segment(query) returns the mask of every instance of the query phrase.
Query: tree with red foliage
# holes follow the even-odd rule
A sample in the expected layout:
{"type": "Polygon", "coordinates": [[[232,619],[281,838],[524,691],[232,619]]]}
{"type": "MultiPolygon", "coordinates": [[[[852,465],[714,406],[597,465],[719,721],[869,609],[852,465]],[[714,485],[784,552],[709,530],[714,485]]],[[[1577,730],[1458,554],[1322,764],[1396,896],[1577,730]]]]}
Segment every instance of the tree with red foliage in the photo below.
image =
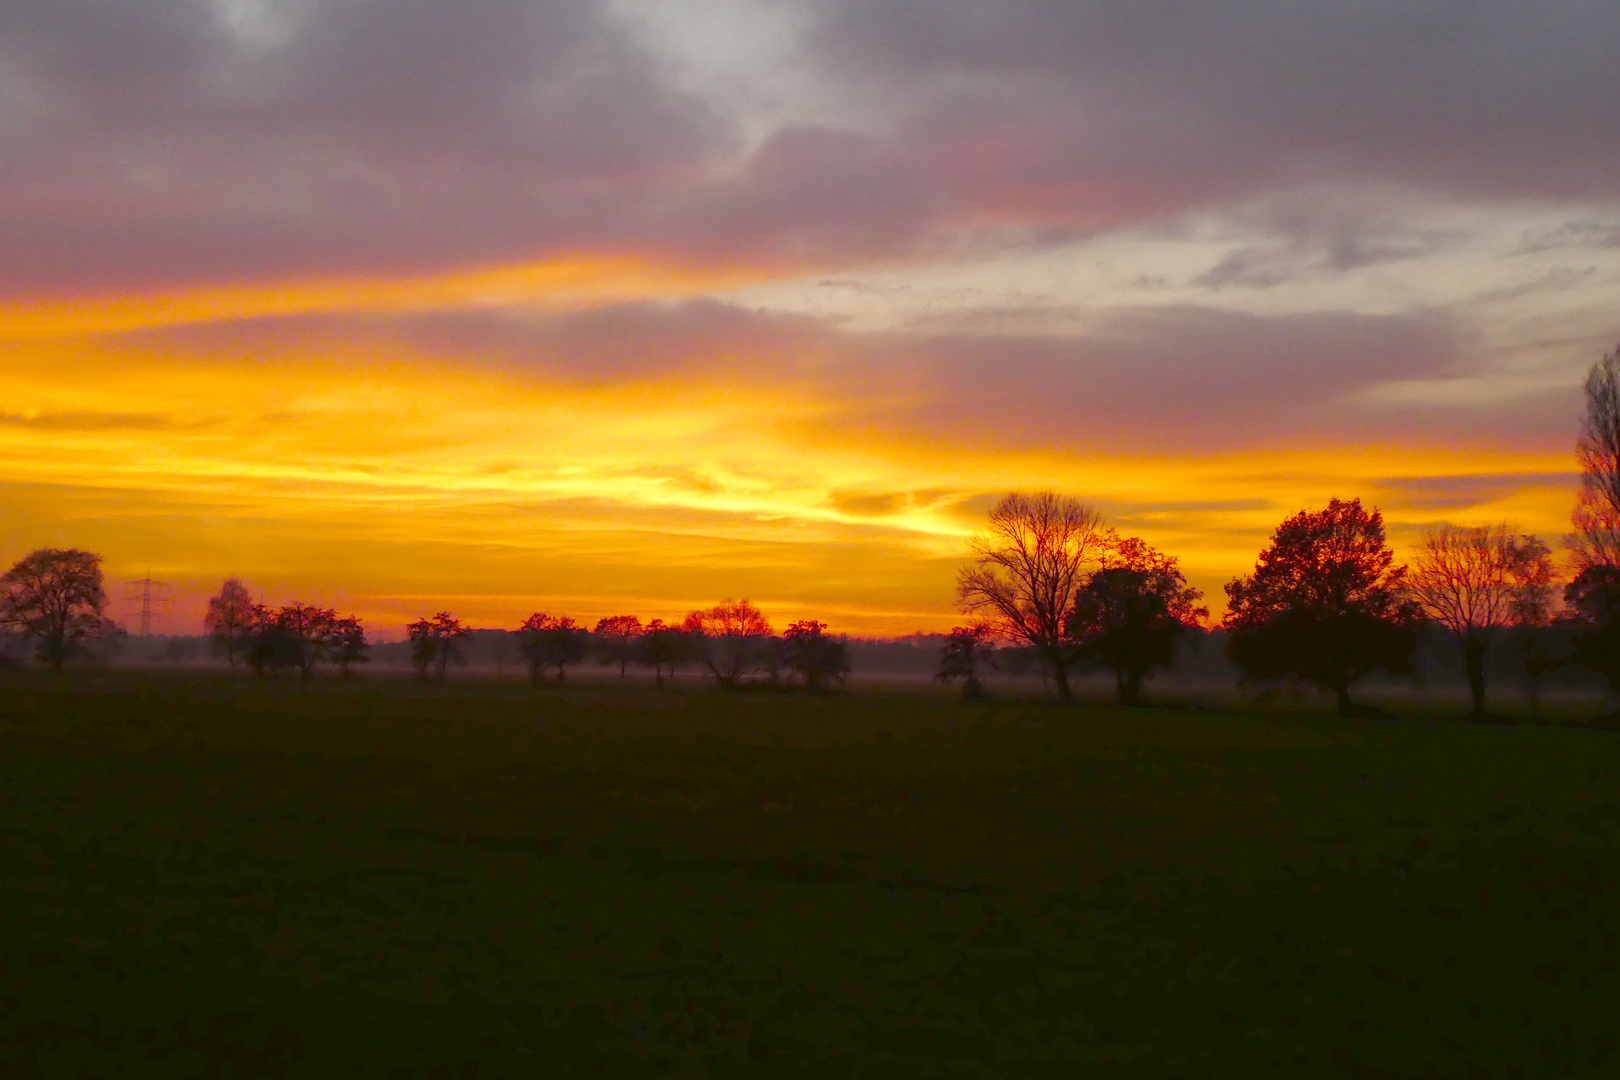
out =
{"type": "Polygon", "coordinates": [[[1416,642],[1414,627],[1421,616],[1420,606],[1407,594],[1406,567],[1395,566],[1378,510],[1366,511],[1358,498],[1345,502],[1336,498],[1323,511],[1303,511],[1280,524],[1250,576],[1232,580],[1226,587],[1230,607],[1222,624],[1231,632],[1227,654],[1253,679],[1299,676],[1335,693],[1339,716],[1375,714],[1380,711],[1351,702],[1349,684],[1378,667],[1395,674],[1409,673],[1416,642]]]}
{"type": "Polygon", "coordinates": [[[635,650],[637,640],[643,632],[643,625],[636,615],[620,615],[599,619],[593,632],[603,653],[609,658],[619,660],[621,671],[621,679],[625,677],[627,664],[635,650]]]}
{"type": "Polygon", "coordinates": [[[308,679],[316,662],[329,652],[337,617],[334,610],[296,601],[279,609],[273,617],[290,645],[293,661],[303,679],[308,679]]]}
{"type": "Polygon", "coordinates": [[[1157,551],[1137,537],[1123,539],[1103,557],[1102,568],[1092,573],[1078,590],[1066,622],[1066,635],[1078,656],[1095,659],[1115,672],[1117,705],[1142,706],[1141,684],[1152,669],[1170,663],[1176,638],[1208,615],[1208,608],[1196,605],[1203,593],[1188,585],[1174,558],[1157,551]]]}
{"type": "Polygon", "coordinates": [[[784,633],[785,659],[789,669],[804,679],[806,689],[813,692],[822,690],[827,681],[842,681],[851,669],[845,642],[826,634],[827,624],[816,620],[803,620],[791,623],[784,633]]]}
{"type": "Polygon", "coordinates": [[[37,549],[18,561],[0,577],[0,626],[10,627],[38,641],[38,657],[57,672],[84,640],[116,634],[117,628],[103,615],[106,599],[100,555],[76,549],[37,549]]]}
{"type": "Polygon", "coordinates": [[[772,629],[765,615],[749,600],[734,601],[729,598],[711,608],[690,612],[683,623],[683,629],[704,639],[703,661],[723,689],[735,689],[747,673],[763,666],[767,659],[766,651],[771,645],[772,629]]]}
{"type": "Polygon", "coordinates": [[[441,611],[430,617],[425,617],[407,625],[407,632],[412,644],[412,656],[418,668],[418,678],[425,682],[430,667],[437,664],[439,681],[443,683],[449,662],[456,657],[460,642],[471,634],[472,630],[449,612],[441,611]]]}
{"type": "Polygon", "coordinates": [[[339,666],[342,680],[347,681],[352,664],[367,662],[366,653],[369,647],[363,626],[357,617],[350,616],[334,620],[328,629],[327,649],[329,658],[339,666]]]}
{"type": "Polygon", "coordinates": [[[554,616],[541,611],[530,615],[517,631],[520,647],[528,658],[533,685],[539,686],[545,668],[556,667],[558,684],[565,681],[565,668],[584,657],[586,649],[586,632],[569,616],[554,616]]]}

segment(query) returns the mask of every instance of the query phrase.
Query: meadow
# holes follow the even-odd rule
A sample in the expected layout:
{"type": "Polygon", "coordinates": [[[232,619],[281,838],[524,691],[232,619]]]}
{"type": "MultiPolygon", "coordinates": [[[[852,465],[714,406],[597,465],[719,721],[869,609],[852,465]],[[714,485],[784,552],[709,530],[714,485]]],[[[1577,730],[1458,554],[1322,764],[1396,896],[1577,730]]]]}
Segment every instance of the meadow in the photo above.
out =
{"type": "Polygon", "coordinates": [[[1620,734],[1571,723],[1480,727],[1410,711],[1401,723],[1346,721],[1300,706],[1133,710],[1006,701],[978,705],[902,691],[819,696],[621,688],[252,682],[215,676],[93,672],[63,678],[8,672],[0,681],[0,1064],[5,1077],[1007,1076],[1527,1077],[1616,1074],[1616,933],[1620,926],[1620,734]]]}

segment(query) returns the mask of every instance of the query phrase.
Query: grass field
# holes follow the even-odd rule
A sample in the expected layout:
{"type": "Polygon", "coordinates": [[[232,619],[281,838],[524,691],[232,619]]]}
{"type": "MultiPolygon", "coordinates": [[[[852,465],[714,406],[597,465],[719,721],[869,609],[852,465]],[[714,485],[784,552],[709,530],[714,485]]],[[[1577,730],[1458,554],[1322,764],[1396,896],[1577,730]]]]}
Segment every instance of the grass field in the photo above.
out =
{"type": "Polygon", "coordinates": [[[1616,936],[1620,921],[1620,735],[1555,726],[1500,729],[1416,719],[1388,726],[1302,713],[1206,714],[955,702],[902,695],[808,697],[367,683],[308,687],[112,674],[62,681],[12,674],[0,686],[0,1073],[6,1076],[1051,1076],[1528,1077],[1618,1074],[1616,936]]]}

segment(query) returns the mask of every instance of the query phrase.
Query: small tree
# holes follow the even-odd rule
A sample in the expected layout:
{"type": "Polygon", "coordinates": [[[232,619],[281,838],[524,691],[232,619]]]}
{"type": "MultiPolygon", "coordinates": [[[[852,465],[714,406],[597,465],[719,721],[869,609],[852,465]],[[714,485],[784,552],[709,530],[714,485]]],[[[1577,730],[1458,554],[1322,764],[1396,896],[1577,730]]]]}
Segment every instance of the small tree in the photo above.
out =
{"type": "Polygon", "coordinates": [[[977,675],[978,665],[982,663],[994,665],[992,654],[993,633],[988,625],[983,623],[953,628],[941,651],[941,660],[936,679],[947,684],[959,678],[964,680],[963,699],[970,701],[979,700],[988,696],[977,675]]]}
{"type": "Polygon", "coordinates": [[[218,594],[210,598],[204,620],[204,630],[213,641],[216,649],[226,652],[230,666],[234,671],[238,651],[249,628],[254,603],[249,592],[239,579],[233,577],[224,581],[218,594]]]}
{"type": "Polygon", "coordinates": [[[1135,537],[1120,541],[1115,550],[1106,555],[1103,567],[1091,574],[1077,592],[1065,628],[1077,656],[1093,658],[1112,670],[1116,677],[1116,703],[1123,706],[1142,706],[1141,685],[1151,669],[1170,663],[1176,638],[1208,615],[1208,608],[1196,605],[1203,593],[1188,585],[1174,558],[1160,553],[1135,537]]]}
{"type": "Polygon", "coordinates": [[[329,655],[337,617],[334,610],[296,601],[279,609],[273,617],[291,644],[295,664],[302,678],[308,680],[316,663],[329,655]]]}
{"type": "Polygon", "coordinates": [[[0,579],[0,622],[36,640],[39,659],[57,673],[84,640],[115,632],[115,626],[103,616],[106,599],[100,555],[76,549],[38,549],[17,562],[0,579]]]}
{"type": "Polygon", "coordinates": [[[1067,671],[1074,660],[1064,626],[1087,567],[1098,563],[1116,540],[1096,510],[1073,498],[1043,492],[1032,495],[1009,493],[992,509],[987,529],[971,540],[974,563],[959,574],[958,599],[963,611],[982,616],[998,636],[1030,646],[1045,659],[1062,701],[1072,701],[1067,671]]]}
{"type": "Polygon", "coordinates": [[[656,685],[661,691],[666,668],[672,677],[677,666],[681,661],[685,643],[683,631],[666,624],[663,619],[656,618],[646,625],[636,642],[636,654],[639,662],[654,668],[656,685]]]}
{"type": "Polygon", "coordinates": [[[784,634],[785,658],[788,668],[803,679],[807,690],[814,692],[822,690],[828,681],[843,682],[851,668],[844,641],[825,635],[826,624],[815,620],[804,620],[790,624],[784,634]]]}
{"type": "Polygon", "coordinates": [[[1428,616],[1451,631],[1463,652],[1472,701],[1470,716],[1485,715],[1486,661],[1497,628],[1516,622],[1535,623],[1544,620],[1553,578],[1549,547],[1534,536],[1515,536],[1505,525],[1473,527],[1444,526],[1427,531],[1410,574],[1412,591],[1428,616]]]}
{"type": "Polygon", "coordinates": [[[1575,557],[1577,573],[1596,566],[1620,566],[1620,345],[1600,358],[1589,370],[1583,386],[1586,410],[1576,448],[1582,471],[1581,485],[1572,519],[1574,531],[1565,541],[1575,557]]]}
{"type": "Polygon", "coordinates": [[[278,612],[262,604],[254,603],[248,610],[238,645],[259,678],[263,678],[267,671],[278,674],[282,669],[298,665],[298,644],[280,618],[278,612]]]}
{"type": "Polygon", "coordinates": [[[352,616],[333,620],[328,630],[328,637],[325,645],[328,657],[339,666],[342,680],[348,681],[351,666],[356,663],[363,663],[368,660],[367,653],[369,647],[362,624],[356,617],[352,616]]]}
{"type": "Polygon", "coordinates": [[[704,640],[703,661],[723,689],[735,689],[745,675],[760,668],[767,659],[765,652],[771,645],[772,628],[763,613],[748,600],[734,601],[728,598],[714,607],[689,613],[682,628],[704,640]]]}
{"type": "Polygon", "coordinates": [[[633,615],[620,615],[600,619],[593,632],[605,658],[619,661],[621,678],[626,677],[626,666],[635,653],[637,640],[644,631],[640,619],[633,615]]]}
{"type": "Polygon", "coordinates": [[[1229,608],[1223,623],[1231,631],[1227,653],[1252,679],[1301,676],[1334,693],[1341,717],[1378,712],[1351,702],[1348,686],[1377,666],[1394,673],[1408,672],[1417,637],[1412,628],[1421,615],[1418,603],[1406,595],[1406,568],[1394,566],[1379,511],[1366,512],[1357,498],[1346,503],[1334,498],[1323,511],[1304,511],[1284,521],[1261,552],[1253,575],[1228,582],[1229,608]]]}
{"type": "Polygon", "coordinates": [[[586,651],[585,631],[569,616],[553,616],[546,613],[532,613],[517,630],[519,646],[528,659],[532,685],[539,686],[544,668],[555,667],[559,684],[565,681],[565,667],[582,659],[586,651]]]}
{"type": "Polygon", "coordinates": [[[441,611],[430,617],[425,616],[407,625],[407,633],[412,645],[412,657],[417,666],[419,680],[426,681],[431,667],[437,665],[439,682],[444,682],[448,665],[452,659],[459,659],[460,643],[471,634],[471,630],[449,612],[441,611]]]}

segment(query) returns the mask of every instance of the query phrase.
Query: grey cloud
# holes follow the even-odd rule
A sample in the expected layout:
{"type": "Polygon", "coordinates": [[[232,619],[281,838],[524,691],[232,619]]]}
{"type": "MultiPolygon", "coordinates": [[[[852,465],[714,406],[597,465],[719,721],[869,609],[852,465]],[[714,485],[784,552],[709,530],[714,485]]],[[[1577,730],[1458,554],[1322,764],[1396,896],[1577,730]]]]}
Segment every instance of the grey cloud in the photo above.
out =
{"type": "Polygon", "coordinates": [[[69,413],[41,413],[28,415],[0,413],[0,425],[55,432],[90,431],[188,429],[211,426],[215,420],[179,421],[172,417],[155,414],[95,413],[73,412],[69,413]]]}
{"type": "MultiPolygon", "coordinates": [[[[711,301],[623,305],[594,311],[519,318],[498,311],[415,316],[353,316],[271,320],[149,332],[137,336],[164,350],[269,362],[349,352],[500,365],[549,379],[580,382],[632,377],[698,384],[797,386],[833,407],[826,422],[886,437],[922,437],[966,447],[1038,447],[1072,453],[1143,453],[1353,443],[1452,440],[1458,446],[1569,445],[1578,411],[1578,388],[1562,387],[1490,403],[1373,404],[1364,393],[1382,383],[1473,375],[1477,361],[1470,336],[1445,317],[1320,314],[1266,317],[1192,307],[1126,312],[1078,334],[1018,334],[975,331],[862,333],[806,317],[757,313],[711,301]]],[[[889,493],[847,492],[852,499],[889,493]]]]}
{"type": "Polygon", "coordinates": [[[1409,508],[1436,510],[1463,509],[1494,501],[1527,488],[1548,488],[1574,491],[1579,483],[1579,475],[1574,473],[1516,473],[1495,475],[1467,475],[1424,477],[1393,477],[1374,481],[1384,498],[1393,498],[1409,508]]]}
{"type": "Polygon", "coordinates": [[[456,5],[376,0],[314,0],[266,6],[288,15],[285,36],[261,42],[232,33],[206,0],[21,0],[0,10],[0,85],[25,104],[0,131],[6,153],[0,159],[0,286],[23,290],[263,276],[298,271],[376,271],[534,253],[563,246],[614,246],[626,206],[705,171],[733,146],[733,132],[705,106],[662,81],[659,65],[614,24],[600,0],[467,0],[456,5]]]}
{"type": "Polygon", "coordinates": [[[1581,0],[1246,0],[1196,4],[1157,0],[1126,4],[1094,0],[906,0],[822,3],[810,4],[820,56],[830,67],[880,93],[932,84],[936,106],[923,108],[912,134],[916,148],[982,205],[1045,205],[1049,213],[1130,214],[1201,203],[1312,178],[1379,179],[1473,194],[1614,197],[1620,194],[1620,79],[1620,7],[1581,0]]]}

